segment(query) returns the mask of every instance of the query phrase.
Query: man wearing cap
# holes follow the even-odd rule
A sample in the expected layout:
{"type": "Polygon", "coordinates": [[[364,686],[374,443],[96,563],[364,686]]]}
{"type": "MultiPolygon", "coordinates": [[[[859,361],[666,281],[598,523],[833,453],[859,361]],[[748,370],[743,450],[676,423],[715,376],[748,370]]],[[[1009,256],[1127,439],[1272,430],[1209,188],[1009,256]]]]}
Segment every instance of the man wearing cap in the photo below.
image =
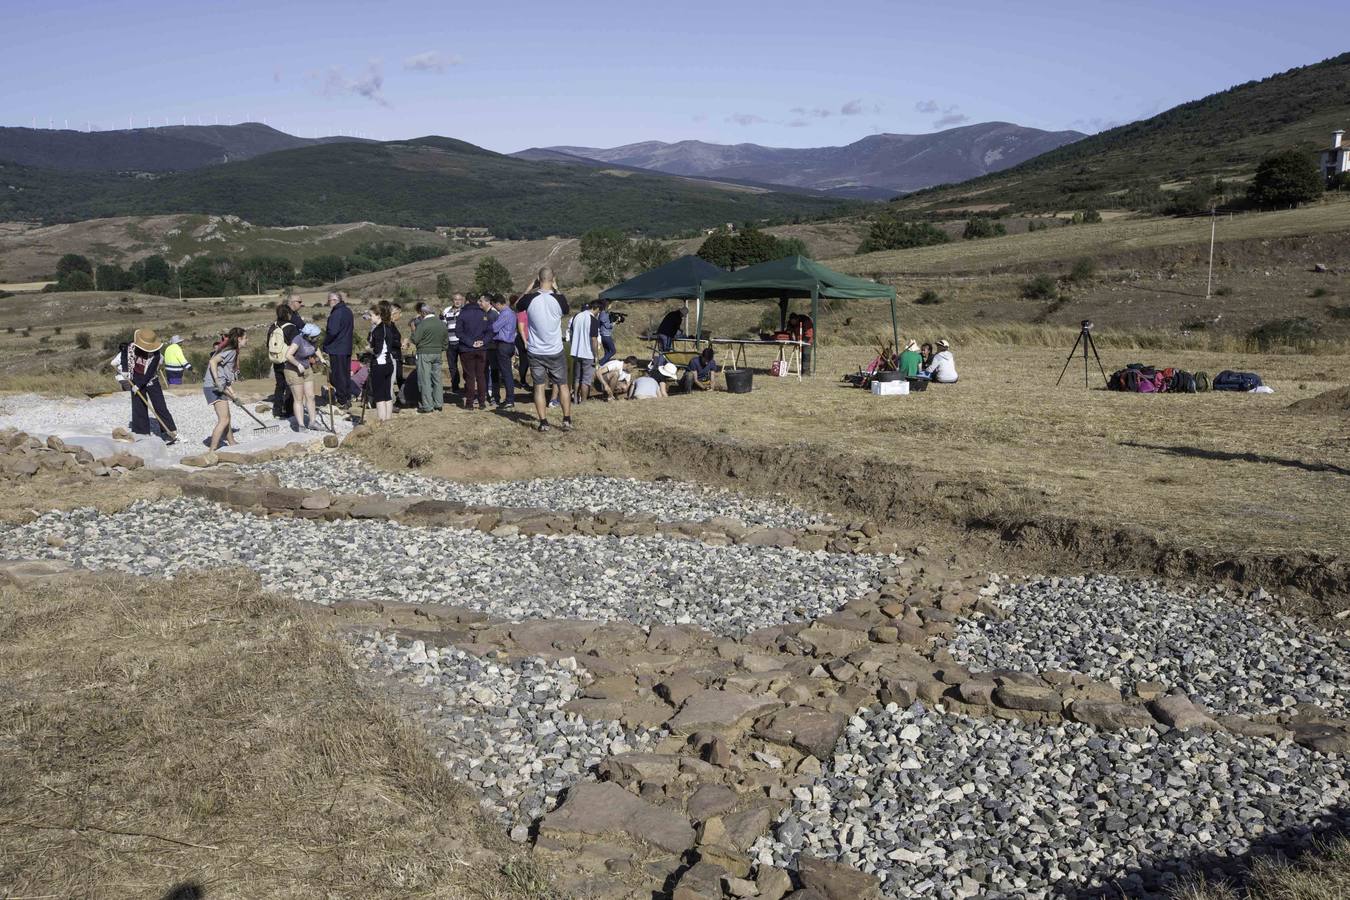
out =
{"type": "Polygon", "coordinates": [[[328,296],[329,313],[325,328],[325,337],[322,350],[330,359],[329,380],[336,404],[346,411],[351,405],[350,365],[353,347],[353,315],[340,291],[331,291],[328,296]]]}
{"type": "Polygon", "coordinates": [[[167,382],[171,385],[182,385],[185,372],[193,370],[191,364],[186,357],[181,346],[182,336],[174,334],[164,349],[163,362],[167,382]]]}
{"type": "Polygon", "coordinates": [[[132,401],[131,431],[136,434],[151,435],[149,405],[153,407],[154,416],[160,427],[160,435],[167,445],[177,443],[176,424],[167,407],[158,375],[163,361],[162,345],[153,329],[135,330],[132,343],[128,349],[127,369],[131,385],[132,401]]]}
{"type": "Polygon", "coordinates": [[[949,342],[945,340],[939,340],[935,343],[937,351],[923,371],[930,377],[933,382],[942,383],[954,383],[959,380],[949,342]]]}
{"type": "Polygon", "coordinates": [[[417,382],[419,392],[418,413],[428,413],[443,410],[444,388],[441,365],[441,356],[447,350],[447,325],[427,303],[420,303],[417,308],[418,314],[411,338],[415,351],[417,382]]]}
{"type": "Polygon", "coordinates": [[[898,369],[901,375],[907,378],[916,377],[922,365],[922,358],[917,342],[911,339],[900,354],[898,358],[898,369]]]}

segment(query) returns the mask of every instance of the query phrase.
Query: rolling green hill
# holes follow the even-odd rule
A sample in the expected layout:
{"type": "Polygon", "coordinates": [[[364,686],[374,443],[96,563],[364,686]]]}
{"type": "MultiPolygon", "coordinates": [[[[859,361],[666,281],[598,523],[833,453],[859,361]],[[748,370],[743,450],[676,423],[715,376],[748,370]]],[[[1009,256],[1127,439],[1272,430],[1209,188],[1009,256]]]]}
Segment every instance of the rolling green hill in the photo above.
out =
{"type": "Polygon", "coordinates": [[[841,210],[837,200],[806,193],[773,192],[688,178],[515,159],[448,138],[431,137],[392,143],[338,143],[277,152],[244,161],[160,176],[66,173],[8,165],[0,167],[0,220],[72,221],[111,216],[198,213],[239,216],[258,225],[325,224],[358,221],[422,228],[438,225],[485,226],[501,237],[529,238],[550,235],[576,235],[599,225],[664,236],[724,223],[766,219],[777,222],[826,217],[841,210]]]}
{"type": "Polygon", "coordinates": [[[1056,149],[1010,169],[953,185],[945,185],[916,192],[896,201],[896,209],[926,211],[962,206],[1005,205],[1024,211],[1070,210],[1091,207],[1158,208],[1180,183],[1207,176],[1243,180],[1251,175],[1262,156],[1279,149],[1297,147],[1310,152],[1330,144],[1332,130],[1350,128],[1350,53],[1248,83],[1172,108],[1154,117],[1118,127],[1056,149]]]}

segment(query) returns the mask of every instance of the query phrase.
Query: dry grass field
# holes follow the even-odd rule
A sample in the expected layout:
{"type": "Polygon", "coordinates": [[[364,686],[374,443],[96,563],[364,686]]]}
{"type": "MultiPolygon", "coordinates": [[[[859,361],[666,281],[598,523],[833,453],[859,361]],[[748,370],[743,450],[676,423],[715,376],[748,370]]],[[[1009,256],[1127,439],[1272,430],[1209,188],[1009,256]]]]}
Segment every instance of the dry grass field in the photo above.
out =
{"type": "Polygon", "coordinates": [[[8,897],[291,897],[310,896],[516,898],[549,896],[546,879],[479,813],[475,799],[433,756],[422,733],[357,684],[342,651],[319,623],[286,598],[263,592],[253,575],[217,575],[174,581],[88,576],[38,588],[0,587],[0,809],[0,895],[8,897]]]}

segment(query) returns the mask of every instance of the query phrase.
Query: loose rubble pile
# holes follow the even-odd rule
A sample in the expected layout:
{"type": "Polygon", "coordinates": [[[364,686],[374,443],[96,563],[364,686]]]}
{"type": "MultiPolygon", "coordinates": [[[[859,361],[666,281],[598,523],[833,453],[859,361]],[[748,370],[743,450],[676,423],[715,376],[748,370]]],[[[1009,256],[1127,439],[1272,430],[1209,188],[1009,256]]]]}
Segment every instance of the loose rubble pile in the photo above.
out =
{"type": "Polygon", "coordinates": [[[570,658],[553,664],[531,656],[514,662],[488,660],[452,647],[427,647],[422,640],[409,641],[376,632],[356,643],[356,656],[384,676],[415,686],[427,699],[422,719],[452,774],[479,792],[482,805],[502,820],[516,841],[526,840],[530,822],[555,807],[559,794],[608,756],[649,749],[657,733],[643,728],[626,729],[616,721],[586,720],[563,709],[593,679],[570,658]]]}
{"type": "Polygon", "coordinates": [[[53,472],[104,477],[120,474],[143,467],[143,461],[133,454],[125,452],[114,453],[100,458],[80,446],[69,446],[60,438],[54,435],[43,440],[13,429],[2,429],[0,433],[0,473],[9,478],[31,478],[42,472],[53,472]]]}
{"type": "Polygon", "coordinates": [[[274,474],[283,486],[339,494],[381,494],[391,497],[418,497],[458,502],[480,507],[533,508],[560,511],[585,510],[593,513],[610,510],[628,514],[651,514],[659,521],[704,521],[719,516],[730,517],[747,525],[799,529],[824,519],[783,503],[752,498],[732,492],[693,484],[595,476],[484,483],[456,482],[409,473],[394,473],[380,470],[351,455],[328,455],[275,464],[271,463],[241,467],[245,475],[274,474]]]}
{"type": "Polygon", "coordinates": [[[1185,870],[1217,870],[1258,843],[1293,850],[1307,843],[1317,824],[1339,806],[1342,826],[1349,824],[1350,776],[1342,759],[1315,754],[1296,745],[1206,731],[1160,733],[1150,728],[1108,734],[1077,724],[1045,726],[933,712],[920,703],[908,708],[875,705],[852,717],[823,777],[813,785],[794,788],[792,807],[781,816],[773,836],[755,845],[759,862],[786,868],[800,852],[839,859],[882,878],[886,894],[896,897],[1046,897],[1114,883],[1127,897],[1163,889],[1185,870]]]}
{"type": "Polygon", "coordinates": [[[1106,680],[1130,690],[1140,683],[1155,682],[1179,688],[1218,712],[1259,713],[1307,702],[1340,714],[1350,713],[1350,638],[1328,636],[1306,626],[1215,594],[1176,591],[1151,582],[1099,576],[1088,578],[1048,578],[1004,589],[999,601],[1008,616],[962,619],[949,648],[961,663],[985,669],[1070,670],[1106,680]]]}
{"type": "Polygon", "coordinates": [[[720,547],[654,537],[596,538],[501,535],[456,529],[412,527],[383,521],[317,521],[256,517],[197,500],[178,499],[161,503],[138,503],[114,515],[100,515],[91,509],[49,513],[6,534],[10,551],[29,558],[60,558],[87,567],[158,576],[237,565],[257,571],[268,588],[320,603],[356,599],[463,604],[509,619],[546,616],[629,621],[641,624],[696,623],[728,635],[828,612],[875,586],[882,559],[873,556],[814,553],[746,545],[720,547]]]}

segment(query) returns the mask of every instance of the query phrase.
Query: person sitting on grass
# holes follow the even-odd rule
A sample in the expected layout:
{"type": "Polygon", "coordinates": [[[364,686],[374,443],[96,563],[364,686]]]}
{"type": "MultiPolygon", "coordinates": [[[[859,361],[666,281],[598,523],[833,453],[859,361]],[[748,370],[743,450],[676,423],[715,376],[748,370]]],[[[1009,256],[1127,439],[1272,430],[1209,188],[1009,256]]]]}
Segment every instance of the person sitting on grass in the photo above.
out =
{"type": "Polygon", "coordinates": [[[939,340],[936,345],[937,351],[929,362],[922,370],[933,382],[942,383],[956,383],[958,377],[950,344],[945,340],[939,340]]]}
{"type": "Polygon", "coordinates": [[[654,374],[645,374],[633,380],[628,392],[628,399],[664,399],[668,397],[668,383],[675,379],[677,372],[676,366],[672,363],[667,362],[658,367],[654,374]]]}
{"type": "Polygon", "coordinates": [[[210,357],[203,379],[203,391],[206,401],[216,414],[217,422],[207,443],[208,451],[217,451],[223,442],[229,445],[236,444],[231,426],[231,416],[230,403],[236,401],[233,385],[239,376],[239,352],[247,344],[247,334],[243,328],[235,327],[230,330],[223,345],[210,357]]]}
{"type": "Polygon", "coordinates": [[[595,377],[596,387],[607,400],[613,400],[626,396],[632,381],[632,373],[640,368],[636,356],[629,356],[623,360],[614,359],[597,367],[595,377]]]}
{"type": "Polygon", "coordinates": [[[680,381],[681,390],[686,393],[692,393],[696,391],[711,391],[716,390],[716,373],[721,371],[723,367],[715,362],[713,348],[708,346],[690,360],[680,381]]]}
{"type": "Polygon", "coordinates": [[[911,339],[899,355],[897,367],[901,375],[907,378],[912,378],[917,376],[923,364],[923,360],[917,342],[911,339]]]}

